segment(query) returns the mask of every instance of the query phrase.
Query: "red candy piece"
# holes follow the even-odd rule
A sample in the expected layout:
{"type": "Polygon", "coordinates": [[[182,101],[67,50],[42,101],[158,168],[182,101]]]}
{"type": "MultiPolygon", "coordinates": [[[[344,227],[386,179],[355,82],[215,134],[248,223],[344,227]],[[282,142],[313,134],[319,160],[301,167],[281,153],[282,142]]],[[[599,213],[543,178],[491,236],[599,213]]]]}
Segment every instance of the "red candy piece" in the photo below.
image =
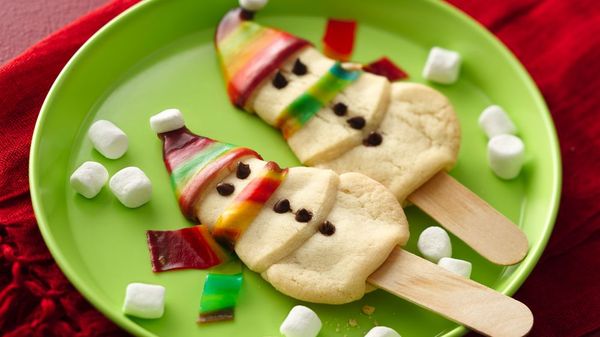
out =
{"type": "Polygon", "coordinates": [[[403,70],[386,57],[383,57],[367,65],[363,66],[363,70],[377,75],[384,76],[391,82],[399,80],[408,78],[408,74],[403,70]]]}
{"type": "Polygon", "coordinates": [[[326,31],[323,38],[324,54],[329,57],[341,61],[348,61],[351,57],[354,45],[357,24],[356,21],[350,20],[343,20],[329,19],[327,23],[326,31]]]}
{"type": "Polygon", "coordinates": [[[152,267],[154,272],[159,272],[178,269],[207,269],[220,264],[229,259],[229,255],[224,251],[212,237],[204,225],[195,226],[171,231],[147,231],[147,242],[150,250],[152,267]]]}

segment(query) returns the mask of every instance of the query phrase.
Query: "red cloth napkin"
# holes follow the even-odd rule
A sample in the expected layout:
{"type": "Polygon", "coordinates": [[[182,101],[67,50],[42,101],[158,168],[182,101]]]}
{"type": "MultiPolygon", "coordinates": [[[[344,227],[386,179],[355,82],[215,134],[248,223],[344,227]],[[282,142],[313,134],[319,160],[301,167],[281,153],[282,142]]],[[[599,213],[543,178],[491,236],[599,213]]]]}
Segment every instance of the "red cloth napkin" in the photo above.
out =
{"type": "MultiPolygon", "coordinates": [[[[600,114],[600,8],[595,0],[519,0],[489,1],[449,0],[456,6],[473,16],[498,36],[516,55],[530,72],[543,93],[552,113],[560,139],[564,168],[563,198],[554,233],[540,262],[516,296],[533,310],[536,322],[531,336],[581,336],[600,328],[600,177],[600,114]]],[[[25,336],[128,336],[87,303],[67,281],[50,256],[39,233],[31,207],[27,173],[29,148],[34,124],[45,95],[62,67],[82,43],[110,19],[138,0],[115,0],[50,36],[0,68],[0,132],[3,144],[0,148],[0,296],[0,335],[8,337],[25,336]]]]}

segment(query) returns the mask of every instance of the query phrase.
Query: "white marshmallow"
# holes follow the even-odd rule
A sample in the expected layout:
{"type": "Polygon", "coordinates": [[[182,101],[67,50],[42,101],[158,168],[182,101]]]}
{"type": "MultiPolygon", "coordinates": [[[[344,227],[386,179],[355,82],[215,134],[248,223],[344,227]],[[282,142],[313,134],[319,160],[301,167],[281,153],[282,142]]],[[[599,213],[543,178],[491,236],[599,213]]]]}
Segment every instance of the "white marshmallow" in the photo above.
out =
{"type": "Polygon", "coordinates": [[[94,146],[101,154],[110,159],[116,159],[121,157],[128,149],[128,139],[125,133],[115,125],[109,121],[105,120],[99,120],[94,122],[88,131],[88,135],[94,146]]]}
{"type": "Polygon", "coordinates": [[[402,337],[396,331],[388,327],[381,326],[377,326],[373,328],[364,336],[367,337],[402,337]]]}
{"type": "Polygon", "coordinates": [[[480,126],[484,131],[487,134],[488,138],[492,138],[497,135],[504,134],[516,134],[516,127],[507,114],[500,106],[492,105],[483,110],[479,118],[478,122],[480,126]]]}
{"type": "Polygon", "coordinates": [[[488,143],[488,161],[491,169],[497,176],[503,179],[512,179],[518,176],[524,162],[524,145],[521,139],[513,135],[499,135],[490,139],[488,143]]]}
{"type": "Polygon", "coordinates": [[[462,276],[466,278],[470,278],[472,268],[472,264],[469,262],[464,260],[456,259],[448,257],[443,257],[445,258],[440,259],[438,263],[439,266],[449,271],[462,276]]]}
{"type": "Polygon", "coordinates": [[[185,122],[182,115],[181,111],[177,109],[167,109],[155,115],[150,118],[150,124],[152,129],[157,133],[162,133],[172,131],[181,128],[185,126],[185,122]]]}
{"type": "Polygon", "coordinates": [[[438,226],[432,226],[425,229],[420,235],[417,244],[419,250],[423,257],[435,263],[437,263],[442,257],[450,257],[452,254],[452,248],[450,239],[446,231],[442,228],[438,226]]]}
{"type": "Polygon", "coordinates": [[[430,51],[422,75],[425,79],[443,84],[452,84],[458,79],[461,63],[461,56],[457,52],[437,47],[433,47],[430,51]]]}
{"type": "Polygon", "coordinates": [[[151,199],[152,191],[152,186],[149,179],[142,170],[136,167],[127,167],[114,174],[110,180],[109,185],[110,188],[123,205],[130,208],[136,208],[146,203],[151,199]]]}
{"type": "Polygon", "coordinates": [[[85,162],[74,171],[70,177],[70,184],[75,191],[87,198],[92,198],[96,196],[107,182],[109,175],[105,167],[99,163],[91,161],[85,162]]]}
{"type": "Polygon", "coordinates": [[[122,310],[125,314],[141,318],[150,319],[161,318],[164,312],[165,296],[165,288],[160,285],[156,285],[140,283],[131,283],[127,286],[125,298],[122,310]]]}
{"type": "Polygon", "coordinates": [[[267,4],[268,0],[239,0],[239,3],[241,7],[249,11],[255,12],[260,10],[261,9],[267,4]]]}
{"type": "Polygon", "coordinates": [[[283,322],[280,328],[280,332],[287,337],[316,337],[322,326],[322,324],[317,314],[308,307],[298,305],[293,307],[283,322]]]}

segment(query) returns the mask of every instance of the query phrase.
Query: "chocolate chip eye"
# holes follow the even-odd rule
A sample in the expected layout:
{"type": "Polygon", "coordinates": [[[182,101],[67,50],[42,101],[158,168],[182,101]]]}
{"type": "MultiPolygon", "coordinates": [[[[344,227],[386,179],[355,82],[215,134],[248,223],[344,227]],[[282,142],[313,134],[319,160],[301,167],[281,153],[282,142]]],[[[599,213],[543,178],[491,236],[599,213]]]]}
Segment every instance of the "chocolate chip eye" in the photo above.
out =
{"type": "Polygon", "coordinates": [[[320,233],[326,236],[330,236],[334,234],[336,230],[336,228],[331,222],[327,221],[325,221],[320,225],[318,229],[320,233]]]}
{"type": "Polygon", "coordinates": [[[281,214],[289,212],[291,210],[290,203],[288,199],[282,199],[278,201],[277,202],[273,207],[273,209],[276,213],[280,213],[281,214]]]}
{"type": "Polygon", "coordinates": [[[293,66],[292,72],[297,75],[300,76],[305,75],[307,72],[307,67],[304,63],[303,64],[299,58],[295,61],[295,62],[293,66]]]}
{"type": "Polygon", "coordinates": [[[310,221],[312,218],[313,214],[309,211],[303,208],[299,210],[298,210],[295,216],[295,220],[299,222],[305,223],[310,221]]]}
{"type": "Polygon", "coordinates": [[[360,130],[361,129],[365,126],[366,122],[364,118],[362,117],[354,117],[347,120],[347,123],[354,129],[360,130]]]}
{"type": "Polygon", "coordinates": [[[344,103],[338,102],[332,108],[333,112],[338,116],[342,116],[346,115],[347,111],[347,107],[344,103]]]}
{"type": "Polygon", "coordinates": [[[232,184],[226,183],[219,183],[216,187],[217,192],[221,195],[224,196],[228,196],[232,194],[234,192],[235,188],[232,184]]]}
{"type": "Polygon", "coordinates": [[[377,146],[381,144],[383,139],[381,135],[377,132],[371,132],[363,141],[363,145],[368,146],[377,146]]]}
{"type": "Polygon", "coordinates": [[[239,162],[237,168],[236,173],[236,177],[240,179],[245,179],[249,176],[251,172],[250,167],[249,165],[241,162],[239,162]]]}
{"type": "Polygon", "coordinates": [[[278,71],[273,79],[272,83],[275,88],[280,89],[281,89],[287,86],[288,82],[288,80],[282,75],[280,71],[278,71]]]}

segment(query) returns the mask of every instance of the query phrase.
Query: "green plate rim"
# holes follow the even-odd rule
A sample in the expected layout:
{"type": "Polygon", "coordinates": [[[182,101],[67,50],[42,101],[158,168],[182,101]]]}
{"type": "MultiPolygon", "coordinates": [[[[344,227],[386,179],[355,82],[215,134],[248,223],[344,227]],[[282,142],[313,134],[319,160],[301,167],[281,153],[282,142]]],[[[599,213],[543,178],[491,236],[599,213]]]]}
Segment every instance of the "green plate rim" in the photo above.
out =
{"type": "MultiPolygon", "coordinates": [[[[58,94],[61,86],[71,72],[77,71],[75,65],[89,47],[93,46],[106,35],[119,30],[122,23],[133,18],[138,12],[159,2],[161,0],[142,0],[118,15],[102,27],[85,42],[69,60],[52,85],[44,101],[35,125],[30,151],[29,180],[33,209],[41,232],[45,242],[59,267],[79,292],[100,311],[111,320],[132,334],[142,336],[156,336],[125,317],[110,310],[96,294],[88,288],[85,282],[70,265],[61,251],[50,230],[49,223],[42,210],[41,200],[36,183],[40,178],[35,169],[37,162],[36,154],[41,142],[41,130],[45,121],[48,116],[52,102],[58,94]]],[[[553,191],[550,200],[551,211],[547,213],[546,226],[538,245],[530,249],[526,258],[513,274],[510,281],[498,291],[509,296],[513,295],[527,278],[537,263],[546,246],[554,226],[559,206],[562,184],[562,166],[557,134],[548,108],[537,86],[527,71],[512,52],[494,35],[478,22],[455,7],[445,2],[434,0],[424,0],[438,7],[447,14],[464,23],[493,41],[493,46],[501,57],[505,58],[514,69],[529,90],[538,109],[543,112],[544,125],[548,134],[552,151],[551,161],[555,172],[552,177],[553,191]]],[[[458,326],[443,336],[459,336],[465,334],[468,330],[463,326],[458,326]]]]}

